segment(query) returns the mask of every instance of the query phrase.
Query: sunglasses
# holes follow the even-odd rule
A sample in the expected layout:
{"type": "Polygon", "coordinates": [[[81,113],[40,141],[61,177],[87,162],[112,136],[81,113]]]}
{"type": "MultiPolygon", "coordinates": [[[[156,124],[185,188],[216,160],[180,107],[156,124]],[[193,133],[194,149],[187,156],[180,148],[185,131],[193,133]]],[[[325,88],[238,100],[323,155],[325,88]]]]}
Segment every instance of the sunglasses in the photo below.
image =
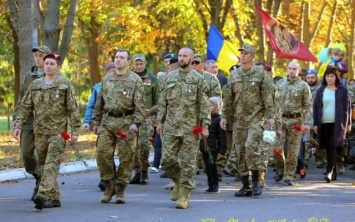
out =
{"type": "Polygon", "coordinates": [[[195,65],[199,65],[200,63],[200,61],[194,61],[190,64],[195,65]]]}

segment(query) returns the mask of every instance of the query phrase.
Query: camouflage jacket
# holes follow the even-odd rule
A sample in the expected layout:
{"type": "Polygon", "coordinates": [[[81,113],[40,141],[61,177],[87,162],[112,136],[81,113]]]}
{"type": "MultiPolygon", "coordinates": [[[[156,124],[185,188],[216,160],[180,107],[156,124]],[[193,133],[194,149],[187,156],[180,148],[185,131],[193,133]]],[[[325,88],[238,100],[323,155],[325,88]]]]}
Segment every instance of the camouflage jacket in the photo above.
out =
{"type": "Polygon", "coordinates": [[[26,92],[21,101],[16,118],[17,122],[16,128],[21,129],[30,117],[33,111],[35,115],[34,122],[34,132],[37,134],[52,135],[67,131],[68,123],[68,117],[70,121],[71,132],[73,135],[77,135],[81,124],[78,104],[76,100],[74,87],[70,81],[59,74],[57,78],[49,88],[46,87],[44,83],[44,77],[33,81],[26,92]]]}
{"type": "MultiPolygon", "coordinates": [[[[31,70],[31,72],[26,73],[24,77],[24,80],[20,87],[20,92],[18,100],[16,105],[15,108],[13,116],[13,122],[16,118],[21,100],[28,89],[31,83],[35,80],[44,76],[44,73],[38,73],[37,68],[36,66],[33,66],[31,70]]],[[[34,115],[32,114],[31,113],[30,117],[24,125],[24,129],[32,130],[33,128],[34,115]]]]}
{"type": "Polygon", "coordinates": [[[273,88],[269,80],[267,80],[263,69],[254,65],[245,73],[241,67],[236,70],[235,74],[231,76],[228,83],[230,88],[230,93],[225,93],[223,100],[223,118],[230,119],[232,115],[236,125],[241,128],[248,128],[251,124],[264,121],[264,117],[267,119],[274,119],[275,115],[273,95],[273,88]]]}
{"type": "Polygon", "coordinates": [[[166,78],[164,88],[159,99],[157,121],[164,124],[164,134],[179,136],[186,134],[191,134],[194,127],[198,125],[201,125],[207,128],[210,123],[210,103],[205,91],[206,86],[203,77],[197,72],[191,69],[187,74],[182,72],[178,69],[171,72],[169,74],[166,78]]]}
{"type": "Polygon", "coordinates": [[[213,74],[206,71],[203,71],[202,75],[203,75],[205,82],[206,86],[206,90],[205,92],[207,96],[208,97],[217,97],[222,98],[222,92],[217,76],[213,74]]]}
{"type": "Polygon", "coordinates": [[[115,71],[107,75],[103,78],[100,90],[94,110],[92,120],[94,126],[98,126],[103,123],[104,119],[106,119],[108,112],[115,113],[124,113],[128,111],[133,111],[132,119],[132,123],[140,124],[144,120],[145,116],[145,108],[144,87],[142,79],[138,75],[131,71],[128,71],[128,73],[122,76],[117,75],[115,71]]]}
{"type": "Polygon", "coordinates": [[[147,109],[151,109],[151,114],[156,114],[157,110],[156,106],[158,102],[159,98],[159,91],[157,79],[155,76],[147,71],[146,71],[144,75],[139,75],[141,78],[143,82],[144,90],[145,104],[145,108],[147,109]]]}
{"type": "Polygon", "coordinates": [[[276,84],[278,90],[278,94],[277,103],[280,109],[279,116],[281,119],[283,114],[302,114],[304,120],[304,124],[311,125],[312,115],[312,97],[309,85],[298,77],[294,80],[290,80],[289,78],[280,79],[276,84]]]}

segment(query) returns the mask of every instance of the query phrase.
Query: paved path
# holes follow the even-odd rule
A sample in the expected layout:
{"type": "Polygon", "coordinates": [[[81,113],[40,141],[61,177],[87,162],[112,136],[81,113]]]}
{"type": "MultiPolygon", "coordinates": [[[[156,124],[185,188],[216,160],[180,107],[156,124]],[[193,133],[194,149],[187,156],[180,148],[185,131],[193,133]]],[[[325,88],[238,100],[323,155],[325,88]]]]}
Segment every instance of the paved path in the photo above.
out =
{"type": "MultiPolygon", "coordinates": [[[[34,184],[34,179],[19,180],[11,183],[0,183],[0,221],[22,222],[26,221],[57,222],[82,222],[115,221],[119,222],[128,221],[147,222],[214,221],[218,222],[273,221],[323,221],[350,222],[355,221],[355,186],[351,186],[355,179],[355,171],[348,171],[343,175],[338,177],[338,181],[327,184],[323,179],[322,170],[316,169],[311,165],[307,177],[303,180],[297,179],[294,187],[288,187],[273,181],[273,173],[271,169],[267,174],[267,187],[261,197],[237,198],[233,196],[234,192],[241,187],[241,182],[234,182],[234,178],[226,176],[220,184],[221,193],[213,195],[203,193],[206,188],[206,175],[202,173],[196,177],[197,185],[191,196],[190,207],[186,210],[174,209],[175,203],[169,200],[169,192],[163,189],[164,185],[168,183],[170,179],[163,179],[159,177],[160,173],[156,174],[149,174],[149,185],[129,185],[126,191],[126,204],[120,205],[112,203],[104,204],[100,203],[102,193],[97,186],[99,179],[98,170],[80,172],[73,174],[63,174],[58,179],[59,184],[62,195],[62,208],[45,209],[41,212],[35,212],[33,203],[29,200],[34,184]]],[[[93,162],[91,168],[95,167],[93,162]]]]}

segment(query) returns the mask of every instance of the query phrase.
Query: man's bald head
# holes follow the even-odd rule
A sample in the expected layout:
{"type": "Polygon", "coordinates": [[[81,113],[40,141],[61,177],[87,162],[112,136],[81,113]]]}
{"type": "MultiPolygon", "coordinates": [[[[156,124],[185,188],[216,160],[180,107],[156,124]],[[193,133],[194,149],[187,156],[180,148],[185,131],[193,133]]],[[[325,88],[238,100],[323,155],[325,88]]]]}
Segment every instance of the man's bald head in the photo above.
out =
{"type": "Polygon", "coordinates": [[[288,73],[289,78],[293,79],[297,77],[300,69],[300,66],[298,62],[294,60],[292,61],[288,64],[287,74],[288,73]]]}
{"type": "Polygon", "coordinates": [[[194,52],[191,48],[187,47],[184,47],[179,50],[178,58],[180,67],[184,69],[189,69],[193,60],[194,56],[194,52]]]}

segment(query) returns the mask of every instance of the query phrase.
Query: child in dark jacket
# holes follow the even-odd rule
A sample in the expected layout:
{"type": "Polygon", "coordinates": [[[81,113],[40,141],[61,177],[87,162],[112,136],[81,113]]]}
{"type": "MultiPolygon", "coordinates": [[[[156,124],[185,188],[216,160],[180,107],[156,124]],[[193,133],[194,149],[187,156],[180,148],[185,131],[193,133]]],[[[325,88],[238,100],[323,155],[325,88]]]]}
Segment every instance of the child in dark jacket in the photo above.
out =
{"type": "Polygon", "coordinates": [[[215,163],[217,158],[218,153],[224,155],[226,151],[226,135],[225,130],[221,129],[220,126],[221,116],[220,112],[221,104],[221,99],[218,97],[210,97],[211,105],[211,124],[209,127],[209,135],[206,141],[201,138],[200,144],[200,148],[206,169],[206,171],[208,182],[208,189],[204,191],[211,194],[219,192],[218,177],[217,172],[217,168],[215,163]]]}

